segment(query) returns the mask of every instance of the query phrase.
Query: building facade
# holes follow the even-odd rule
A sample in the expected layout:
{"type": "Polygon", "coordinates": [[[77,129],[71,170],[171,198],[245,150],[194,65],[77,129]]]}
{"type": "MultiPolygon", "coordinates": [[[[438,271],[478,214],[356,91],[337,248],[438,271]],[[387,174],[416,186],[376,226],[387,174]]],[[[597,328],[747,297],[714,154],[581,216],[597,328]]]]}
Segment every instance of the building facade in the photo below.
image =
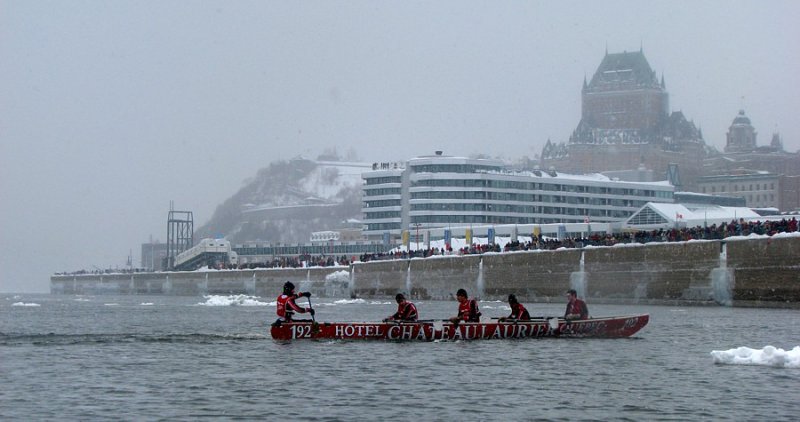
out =
{"type": "Polygon", "coordinates": [[[709,193],[721,193],[744,197],[749,207],[773,207],[783,211],[792,211],[800,208],[797,180],[800,175],[800,154],[787,152],[783,148],[783,140],[777,132],[773,134],[769,145],[757,145],[757,132],[744,111],[740,110],[738,114],[733,120],[728,130],[726,145],[723,153],[712,154],[704,160],[704,170],[705,176],[701,178],[698,187],[698,192],[709,193]]]}
{"type": "Polygon", "coordinates": [[[373,239],[389,236],[396,238],[406,231],[445,227],[478,225],[614,222],[622,221],[648,202],[673,202],[674,187],[665,181],[645,183],[615,181],[598,174],[583,176],[541,171],[512,171],[500,160],[444,156],[438,151],[436,155],[418,157],[398,166],[375,166],[376,170],[362,174],[364,181],[363,194],[364,236],[373,239]]]}
{"type": "Polygon", "coordinates": [[[742,171],[734,174],[730,174],[701,177],[698,182],[698,187],[701,193],[716,195],[722,195],[739,196],[745,199],[745,207],[756,208],[775,208],[780,209],[781,204],[780,185],[781,176],[764,171],[749,172],[742,171]]]}

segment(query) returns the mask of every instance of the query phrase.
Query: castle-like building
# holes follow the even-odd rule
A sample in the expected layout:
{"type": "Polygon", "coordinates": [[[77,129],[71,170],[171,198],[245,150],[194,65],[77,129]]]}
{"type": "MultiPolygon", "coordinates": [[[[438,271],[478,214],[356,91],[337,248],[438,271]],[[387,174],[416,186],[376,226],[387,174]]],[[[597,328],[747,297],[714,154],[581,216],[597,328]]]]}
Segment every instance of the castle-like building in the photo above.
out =
{"type": "Polygon", "coordinates": [[[582,91],[582,114],[580,122],[566,143],[554,143],[548,140],[541,154],[541,168],[574,173],[585,173],[630,170],[646,167],[658,175],[671,174],[671,180],[679,190],[693,190],[702,172],[704,158],[708,149],[703,139],[702,132],[679,111],[670,112],[669,99],[663,74],[659,80],[641,51],[606,54],[589,83],[584,79],[582,91]]]}
{"type": "Polygon", "coordinates": [[[582,91],[582,112],[580,121],[566,143],[546,142],[540,157],[540,168],[578,174],[599,172],[633,181],[652,181],[640,179],[647,173],[657,180],[666,178],[680,191],[742,197],[750,207],[775,208],[784,211],[800,209],[800,153],[785,152],[780,134],[773,134],[769,145],[758,146],[756,130],[743,110],[734,118],[728,132],[724,151],[720,152],[705,143],[701,130],[680,111],[670,112],[669,97],[663,75],[659,79],[641,51],[606,54],[590,81],[584,79],[582,91]]]}

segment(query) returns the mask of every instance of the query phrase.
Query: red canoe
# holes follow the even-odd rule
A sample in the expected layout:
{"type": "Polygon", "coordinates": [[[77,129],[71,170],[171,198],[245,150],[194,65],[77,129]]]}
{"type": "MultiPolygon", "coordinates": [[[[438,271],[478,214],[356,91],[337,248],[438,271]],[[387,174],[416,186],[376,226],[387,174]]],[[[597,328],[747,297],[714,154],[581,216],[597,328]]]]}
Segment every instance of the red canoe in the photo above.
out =
{"type": "Polygon", "coordinates": [[[562,319],[536,319],[529,321],[462,323],[456,324],[440,321],[424,321],[409,323],[387,322],[324,322],[298,321],[271,327],[271,337],[280,340],[308,339],[365,340],[418,340],[422,341],[554,337],[580,337],[613,338],[628,337],[636,333],[649,322],[649,314],[607,317],[567,322],[562,319]]]}

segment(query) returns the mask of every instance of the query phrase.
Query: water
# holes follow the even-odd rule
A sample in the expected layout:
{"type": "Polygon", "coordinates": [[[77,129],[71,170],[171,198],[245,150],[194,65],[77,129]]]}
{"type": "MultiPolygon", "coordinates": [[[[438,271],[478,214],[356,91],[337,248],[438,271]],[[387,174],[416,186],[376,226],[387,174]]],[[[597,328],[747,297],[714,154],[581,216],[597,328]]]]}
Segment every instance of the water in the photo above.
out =
{"type": "MultiPolygon", "coordinates": [[[[222,297],[0,295],[0,420],[193,419],[203,417],[257,419],[381,420],[390,419],[456,420],[607,419],[652,420],[790,420],[800,413],[797,393],[800,369],[714,364],[709,352],[746,346],[759,349],[769,345],[788,350],[800,344],[800,311],[785,310],[697,307],[589,305],[592,316],[649,312],[652,322],[632,339],[530,339],[424,343],[303,341],[280,345],[269,338],[267,322],[274,319],[274,298],[222,297]]],[[[395,312],[393,300],[341,300],[312,297],[317,320],[376,320],[395,312]]],[[[417,302],[422,318],[442,318],[456,314],[456,302],[417,302]]],[[[564,304],[526,304],[533,315],[563,314],[564,304]]],[[[484,317],[507,315],[509,307],[499,302],[480,302],[484,317]]]]}

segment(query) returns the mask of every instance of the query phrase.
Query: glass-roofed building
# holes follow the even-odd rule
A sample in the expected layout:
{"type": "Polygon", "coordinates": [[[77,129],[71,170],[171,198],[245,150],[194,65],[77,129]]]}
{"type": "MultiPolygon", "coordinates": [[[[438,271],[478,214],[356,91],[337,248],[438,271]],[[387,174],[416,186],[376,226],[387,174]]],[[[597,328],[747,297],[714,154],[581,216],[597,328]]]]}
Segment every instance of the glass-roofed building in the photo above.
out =
{"type": "Polygon", "coordinates": [[[741,219],[747,221],[765,219],[749,207],[731,207],[707,204],[686,204],[648,203],[636,212],[626,220],[624,226],[641,230],[647,230],[664,228],[708,226],[715,224],[724,224],[741,219]]]}

